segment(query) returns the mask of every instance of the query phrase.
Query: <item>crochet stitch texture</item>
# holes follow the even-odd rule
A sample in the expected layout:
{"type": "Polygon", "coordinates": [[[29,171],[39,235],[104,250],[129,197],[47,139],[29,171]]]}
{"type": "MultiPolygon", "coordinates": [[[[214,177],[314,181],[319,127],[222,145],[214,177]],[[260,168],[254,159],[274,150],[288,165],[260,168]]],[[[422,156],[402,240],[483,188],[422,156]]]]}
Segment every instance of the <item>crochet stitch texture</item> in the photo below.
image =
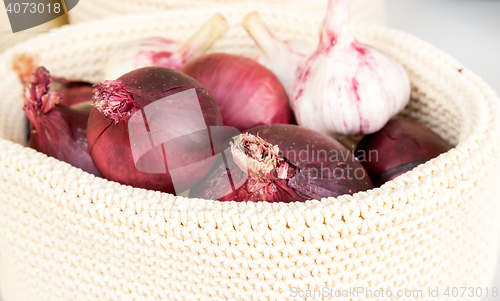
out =
{"type": "MultiPolygon", "coordinates": [[[[27,52],[39,55],[40,61],[54,75],[96,82],[102,81],[100,69],[108,55],[123,42],[134,38],[159,35],[175,39],[187,37],[218,10],[229,20],[231,28],[212,50],[247,55],[255,54],[257,49],[240,24],[248,10],[246,5],[221,5],[216,7],[198,8],[108,19],[66,26],[11,48],[0,56],[0,250],[0,289],[6,301],[107,300],[295,300],[290,293],[292,286],[300,290],[329,288],[368,287],[375,289],[423,289],[425,293],[428,287],[488,287],[493,276],[500,236],[499,201],[500,104],[498,97],[479,77],[433,46],[403,32],[376,26],[356,27],[353,32],[361,41],[380,49],[400,62],[408,70],[412,84],[412,101],[401,115],[424,123],[456,147],[379,188],[349,196],[297,203],[225,203],[187,198],[129,187],[95,177],[69,165],[25,147],[27,136],[26,120],[22,109],[21,86],[10,66],[13,53],[27,52]]],[[[263,19],[278,37],[283,39],[298,38],[315,41],[322,18],[316,14],[289,9],[284,5],[259,5],[258,9],[263,19]]],[[[480,300],[466,296],[452,300],[480,300]]],[[[412,298],[389,298],[384,300],[416,300],[412,298]]],[[[431,300],[448,300],[443,296],[431,300]]]]}

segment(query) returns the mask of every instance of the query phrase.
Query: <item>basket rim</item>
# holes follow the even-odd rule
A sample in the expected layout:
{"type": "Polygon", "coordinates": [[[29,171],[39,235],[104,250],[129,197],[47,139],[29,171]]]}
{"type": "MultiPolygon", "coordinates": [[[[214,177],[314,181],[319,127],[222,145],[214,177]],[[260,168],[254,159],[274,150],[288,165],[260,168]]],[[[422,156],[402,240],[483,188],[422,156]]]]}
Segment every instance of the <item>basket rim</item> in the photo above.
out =
{"type": "MultiPolygon", "coordinates": [[[[69,179],[63,184],[50,183],[53,189],[75,184],[70,182],[78,176],[80,187],[78,197],[86,197],[94,204],[104,201],[109,205],[109,200],[123,208],[137,208],[137,206],[120,202],[123,195],[145,200],[149,197],[172,201],[187,200],[195,206],[202,204],[203,208],[210,208],[223,211],[238,210],[251,210],[259,211],[282,208],[290,210],[303,210],[313,207],[321,207],[330,205],[348,208],[356,202],[375,208],[377,213],[381,213],[386,207],[393,208],[392,204],[383,204],[380,208],[377,204],[382,198],[396,195],[402,190],[412,190],[422,188],[426,180],[425,185],[451,185],[446,178],[447,173],[456,171],[460,164],[468,159],[481,150],[479,146],[480,136],[489,134],[497,138],[500,127],[500,101],[495,92],[476,75],[471,71],[463,67],[447,54],[426,42],[407,33],[377,25],[358,25],[352,29],[354,33],[366,32],[386,36],[394,35],[404,37],[411,40],[416,48],[422,47],[428,49],[433,56],[441,61],[441,65],[454,70],[461,67],[463,78],[480,92],[479,96],[484,104],[484,110],[489,113],[489,124],[475,130],[476,137],[467,137],[454,148],[402,175],[396,179],[386,183],[381,187],[357,193],[351,196],[346,195],[318,200],[310,200],[306,202],[279,203],[225,202],[177,197],[171,194],[131,187],[104,179],[96,177],[66,163],[14,142],[0,138],[0,162],[5,160],[7,152],[13,158],[28,158],[32,162],[49,166],[50,170],[42,172],[21,166],[33,176],[50,179],[63,175],[69,179]],[[91,187],[101,192],[97,194],[91,192],[91,187]],[[431,175],[426,174],[430,171],[431,175]]],[[[44,43],[47,35],[55,33],[59,34],[70,33],[75,29],[96,28],[122,22],[138,21],[145,18],[149,19],[160,18],[180,12],[190,13],[196,9],[177,8],[167,11],[119,16],[82,23],[65,25],[11,47],[0,55],[0,61],[7,61],[12,54],[26,48],[35,43],[44,43]]],[[[500,140],[490,141],[490,149],[491,155],[500,148],[500,140]]],[[[283,6],[271,4],[266,5],[257,5],[266,9],[283,6]]],[[[235,4],[222,5],[230,9],[235,4]]],[[[17,167],[5,162],[6,166],[17,167]]],[[[315,13],[304,13],[305,17],[309,15],[315,13]]],[[[137,214],[146,208],[141,208],[137,214]]]]}

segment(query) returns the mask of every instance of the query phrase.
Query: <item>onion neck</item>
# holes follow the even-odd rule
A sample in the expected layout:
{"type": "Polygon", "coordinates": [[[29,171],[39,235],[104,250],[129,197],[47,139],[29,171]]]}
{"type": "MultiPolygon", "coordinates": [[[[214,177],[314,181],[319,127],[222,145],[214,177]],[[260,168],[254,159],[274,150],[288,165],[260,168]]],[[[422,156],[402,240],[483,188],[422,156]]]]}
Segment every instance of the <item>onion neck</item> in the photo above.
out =
{"type": "Polygon", "coordinates": [[[284,160],[279,153],[279,147],[269,143],[257,136],[249,134],[242,134],[235,138],[235,139],[231,146],[231,150],[234,161],[238,166],[239,168],[248,173],[249,177],[260,183],[270,183],[277,180],[284,180],[289,178],[295,174],[296,168],[284,160]]]}
{"type": "Polygon", "coordinates": [[[94,95],[93,98],[93,103],[94,107],[108,118],[113,120],[117,123],[123,121],[127,121],[134,113],[140,109],[133,96],[133,90],[120,80],[107,80],[102,83],[97,84],[93,86],[94,95]]]}
{"type": "Polygon", "coordinates": [[[333,45],[343,36],[349,36],[348,32],[349,28],[350,12],[350,0],[329,0],[328,4],[327,13],[322,27],[320,44],[325,47],[329,47],[333,45]]]}
{"type": "Polygon", "coordinates": [[[47,113],[55,107],[55,105],[59,103],[62,98],[60,94],[48,87],[51,81],[51,77],[47,69],[43,67],[39,67],[32,74],[29,82],[25,83],[24,92],[25,105],[23,109],[27,112],[38,115],[47,113]]]}

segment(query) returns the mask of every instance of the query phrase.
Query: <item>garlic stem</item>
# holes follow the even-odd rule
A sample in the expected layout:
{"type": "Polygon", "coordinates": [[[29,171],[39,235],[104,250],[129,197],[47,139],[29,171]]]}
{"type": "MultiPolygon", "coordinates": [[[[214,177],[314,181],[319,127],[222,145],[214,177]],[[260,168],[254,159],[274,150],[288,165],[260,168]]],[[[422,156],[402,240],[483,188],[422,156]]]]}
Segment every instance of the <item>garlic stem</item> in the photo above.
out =
{"type": "Polygon", "coordinates": [[[281,41],[276,38],[269,30],[264,23],[260,17],[257,12],[252,12],[246,16],[242,24],[249,34],[254,40],[258,46],[269,59],[279,59],[282,54],[289,52],[288,47],[281,41]]]}
{"type": "Polygon", "coordinates": [[[288,93],[290,92],[291,83],[294,75],[300,63],[305,59],[306,55],[309,51],[304,51],[303,46],[298,49],[296,49],[287,42],[283,42],[274,36],[261,19],[257,12],[252,12],[246,16],[243,22],[244,27],[264,54],[263,60],[258,61],[267,68],[274,72],[288,93]]]}
{"type": "Polygon", "coordinates": [[[187,41],[183,43],[178,52],[185,62],[190,60],[205,53],[212,45],[215,41],[219,39],[228,29],[228,24],[225,18],[219,13],[217,13],[211,18],[192,36],[187,41]]]}
{"type": "Polygon", "coordinates": [[[321,33],[320,44],[326,47],[328,47],[338,42],[339,38],[343,36],[348,36],[350,15],[350,0],[329,0],[328,3],[327,13],[323,23],[323,25],[321,33]]]}

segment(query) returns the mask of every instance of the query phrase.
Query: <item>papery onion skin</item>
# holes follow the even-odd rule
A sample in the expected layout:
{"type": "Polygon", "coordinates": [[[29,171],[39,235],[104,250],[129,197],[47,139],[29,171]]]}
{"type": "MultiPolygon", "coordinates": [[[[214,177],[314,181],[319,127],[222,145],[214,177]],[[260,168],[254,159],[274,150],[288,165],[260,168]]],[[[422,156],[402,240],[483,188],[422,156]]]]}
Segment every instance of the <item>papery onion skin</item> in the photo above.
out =
{"type": "Polygon", "coordinates": [[[19,79],[23,85],[30,83],[35,81],[34,74],[38,67],[39,67],[37,58],[32,55],[25,53],[21,53],[23,54],[18,54],[13,56],[12,63],[12,68],[16,73],[19,79]]]}
{"type": "MultiPolygon", "coordinates": [[[[51,76],[51,78],[49,86],[52,91],[57,92],[60,96],[58,103],[70,106],[81,103],[91,101],[93,95],[92,84],[84,81],[75,81],[60,77],[51,76]]],[[[12,66],[16,72],[20,81],[25,85],[35,80],[33,75],[39,66],[37,57],[26,53],[16,55],[13,57],[12,66]]]]}
{"type": "Polygon", "coordinates": [[[30,122],[30,138],[28,146],[47,155],[68,163],[87,172],[100,176],[88,152],[87,139],[87,124],[92,105],[90,101],[71,107],[59,103],[61,95],[48,87],[51,80],[49,72],[43,67],[39,67],[30,78],[31,82],[26,82],[24,95],[25,101],[25,105],[23,109],[30,122]]]}
{"type": "Polygon", "coordinates": [[[94,107],[90,115],[88,132],[89,150],[98,169],[107,179],[131,186],[171,193],[179,193],[192,186],[206,175],[215,161],[210,159],[218,150],[220,142],[213,139],[213,145],[208,144],[207,128],[222,126],[222,119],[219,108],[210,94],[199,82],[180,72],[166,67],[145,67],[133,71],[124,75],[118,80],[104,82],[95,86],[94,107]],[[175,136],[174,134],[193,128],[195,132],[178,137],[171,141],[156,141],[154,146],[149,144],[148,135],[166,135],[175,136]],[[182,110],[192,111],[201,110],[203,115],[196,118],[188,118],[181,123],[174,123],[177,112],[182,115],[182,110]],[[194,108],[188,99],[171,100],[187,91],[196,91],[194,108]],[[205,159],[209,160],[205,165],[194,168],[187,166],[205,159]],[[139,160],[134,161],[134,150],[144,151],[139,160]],[[175,185],[172,176],[172,168],[180,168],[176,176],[175,185]],[[144,135],[145,145],[131,141],[131,139],[140,139],[144,135]],[[170,147],[177,148],[176,153],[172,155],[170,147]],[[204,131],[197,131],[201,122],[204,131]],[[130,130],[138,131],[140,135],[130,132],[130,130]],[[139,166],[144,166],[145,170],[139,170],[139,166]],[[140,128],[147,122],[146,128],[140,128]]]}
{"type": "Polygon", "coordinates": [[[451,149],[450,145],[438,135],[424,125],[412,120],[402,119],[389,121],[383,129],[376,133],[364,137],[359,144],[356,150],[355,155],[364,166],[369,174],[373,182],[377,187],[403,174],[451,149]]]}
{"type": "Polygon", "coordinates": [[[287,93],[277,77],[269,70],[252,59],[241,56],[223,53],[212,53],[195,59],[184,66],[181,71],[196,79],[206,87],[214,97],[220,107],[225,126],[234,127],[242,131],[261,125],[278,124],[288,124],[294,121],[293,113],[290,108],[287,93]]]}
{"type": "Polygon", "coordinates": [[[75,105],[80,103],[92,101],[93,92],[92,88],[93,84],[87,82],[81,81],[74,81],[61,78],[54,78],[52,87],[62,96],[61,103],[70,106],[75,105]]]}
{"type": "MultiPolygon", "coordinates": [[[[351,194],[373,188],[371,181],[362,165],[356,159],[352,153],[331,137],[308,129],[293,125],[268,125],[254,128],[236,138],[231,150],[234,159],[229,164],[233,187],[224,187],[224,193],[220,192],[221,182],[229,176],[225,166],[220,161],[208,176],[190,191],[190,197],[211,199],[222,194],[218,199],[222,201],[248,201],[289,202],[340,196],[346,194],[351,194]],[[262,139],[271,146],[278,147],[280,156],[274,155],[278,162],[272,172],[267,172],[268,177],[262,176],[258,177],[252,176],[252,172],[247,172],[245,176],[238,159],[235,155],[234,146],[240,142],[241,137],[251,140],[262,139]],[[234,165],[240,166],[239,170],[234,168],[234,165]]],[[[266,156],[273,151],[265,151],[266,156]]]]}

